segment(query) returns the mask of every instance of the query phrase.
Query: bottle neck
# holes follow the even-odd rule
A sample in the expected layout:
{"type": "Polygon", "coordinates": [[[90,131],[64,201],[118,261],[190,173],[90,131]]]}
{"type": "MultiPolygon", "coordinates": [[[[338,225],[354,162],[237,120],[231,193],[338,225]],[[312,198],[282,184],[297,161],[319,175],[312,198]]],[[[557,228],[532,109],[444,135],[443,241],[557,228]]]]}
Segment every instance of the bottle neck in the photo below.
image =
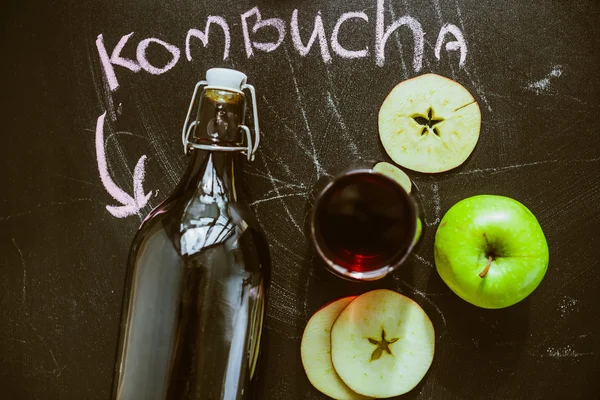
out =
{"type": "Polygon", "coordinates": [[[221,197],[225,197],[230,201],[237,201],[237,194],[235,178],[235,168],[237,152],[210,151],[194,150],[187,170],[182,180],[186,190],[194,190],[199,196],[221,197]]]}
{"type": "MultiPolygon", "coordinates": [[[[200,144],[209,147],[239,147],[243,145],[243,139],[240,127],[244,122],[245,100],[244,94],[240,92],[211,88],[205,88],[202,92],[194,126],[193,133],[188,139],[191,143],[200,144]]],[[[182,182],[185,191],[192,190],[201,196],[208,196],[229,201],[237,201],[237,195],[234,177],[234,167],[238,151],[207,150],[195,148],[192,152],[190,163],[182,182]]]]}

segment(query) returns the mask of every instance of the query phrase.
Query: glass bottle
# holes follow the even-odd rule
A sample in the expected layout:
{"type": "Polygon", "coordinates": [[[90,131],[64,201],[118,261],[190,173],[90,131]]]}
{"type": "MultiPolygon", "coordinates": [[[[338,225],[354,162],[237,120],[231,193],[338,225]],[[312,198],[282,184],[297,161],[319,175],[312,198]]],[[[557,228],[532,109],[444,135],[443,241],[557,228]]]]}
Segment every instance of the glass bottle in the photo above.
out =
{"type": "Polygon", "coordinates": [[[256,378],[256,368],[270,269],[268,245],[261,230],[236,185],[237,153],[244,152],[251,160],[257,148],[259,136],[254,89],[246,83],[246,76],[240,72],[226,69],[212,69],[207,72],[207,80],[197,83],[183,130],[183,140],[186,153],[191,153],[191,159],[187,170],[172,194],[145,219],[132,244],[128,264],[120,339],[113,389],[113,400],[234,400],[251,398],[256,378]],[[250,131],[244,124],[246,106],[245,89],[252,93],[256,141],[252,140],[250,131]],[[200,89],[197,119],[189,123],[200,89]]]}

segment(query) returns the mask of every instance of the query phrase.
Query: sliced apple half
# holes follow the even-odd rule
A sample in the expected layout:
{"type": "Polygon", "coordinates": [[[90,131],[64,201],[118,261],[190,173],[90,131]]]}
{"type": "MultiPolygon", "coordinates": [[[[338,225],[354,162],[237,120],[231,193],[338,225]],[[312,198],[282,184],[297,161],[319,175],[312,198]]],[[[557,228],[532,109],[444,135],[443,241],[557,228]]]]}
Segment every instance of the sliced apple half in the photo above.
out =
{"type": "Polygon", "coordinates": [[[417,230],[415,237],[415,243],[419,241],[421,237],[423,228],[422,227],[422,223],[420,218],[418,218],[417,221],[417,226],[416,230],[417,230]]]}
{"type": "Polygon", "coordinates": [[[408,175],[403,171],[397,167],[389,163],[385,162],[379,162],[373,167],[373,171],[384,175],[390,178],[398,183],[407,193],[411,193],[412,187],[412,183],[408,175]]]}
{"type": "Polygon", "coordinates": [[[420,172],[435,173],[446,171],[461,165],[473,151],[478,140],[480,131],[481,117],[479,106],[469,91],[457,82],[435,74],[426,74],[400,83],[392,90],[383,103],[379,112],[379,132],[381,141],[386,151],[393,161],[406,168],[420,172]]]}
{"type": "Polygon", "coordinates": [[[305,328],[301,344],[301,359],[306,373],[309,380],[314,387],[321,392],[330,397],[337,400],[366,400],[370,398],[358,394],[352,391],[338,376],[333,366],[331,359],[331,339],[330,334],[332,325],[342,311],[356,296],[352,296],[343,298],[328,304],[315,313],[310,319],[305,328]]]}
{"type": "MultiPolygon", "coordinates": [[[[373,168],[373,171],[384,175],[392,179],[398,183],[406,192],[410,194],[412,190],[412,182],[407,174],[399,168],[392,164],[383,161],[375,164],[373,168]]],[[[417,232],[415,236],[415,243],[419,241],[422,233],[422,223],[420,218],[417,218],[417,232]]]]}
{"type": "Polygon", "coordinates": [[[413,389],[423,378],[431,365],[433,359],[435,337],[433,325],[427,315],[419,305],[410,299],[398,293],[388,290],[382,289],[368,292],[356,298],[343,310],[333,325],[331,332],[331,354],[334,367],[342,381],[355,392],[369,397],[386,398],[401,395],[413,389]]]}

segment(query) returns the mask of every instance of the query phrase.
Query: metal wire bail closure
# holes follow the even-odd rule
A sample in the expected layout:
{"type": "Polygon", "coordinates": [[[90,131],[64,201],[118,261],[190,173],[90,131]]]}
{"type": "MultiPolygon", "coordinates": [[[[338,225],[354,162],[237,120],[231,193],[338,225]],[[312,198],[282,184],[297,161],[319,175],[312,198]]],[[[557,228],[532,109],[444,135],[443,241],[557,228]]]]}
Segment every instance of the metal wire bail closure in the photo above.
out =
{"type": "MultiPolygon", "coordinates": [[[[203,80],[198,82],[195,87],[184,123],[182,131],[182,143],[184,147],[184,154],[189,155],[191,149],[197,149],[211,151],[239,151],[246,155],[249,161],[254,161],[256,152],[260,141],[260,133],[257,110],[256,93],[254,87],[248,84],[242,85],[242,91],[247,89],[251,93],[255,139],[253,140],[250,129],[245,125],[240,125],[239,128],[244,131],[247,142],[247,146],[224,146],[213,144],[201,144],[193,143],[189,141],[190,134],[197,124],[196,120],[190,123],[190,118],[194,109],[199,91],[205,86],[209,87],[207,81],[203,80]]],[[[232,91],[232,88],[223,88],[210,86],[210,88],[232,91]]]]}

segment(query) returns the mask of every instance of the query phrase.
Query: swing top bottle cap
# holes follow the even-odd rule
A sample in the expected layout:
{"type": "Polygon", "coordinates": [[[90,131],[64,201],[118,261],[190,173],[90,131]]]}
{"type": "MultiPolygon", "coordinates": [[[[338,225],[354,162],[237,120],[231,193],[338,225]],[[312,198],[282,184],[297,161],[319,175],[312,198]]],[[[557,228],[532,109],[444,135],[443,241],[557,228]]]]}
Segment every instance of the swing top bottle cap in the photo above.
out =
{"type": "Polygon", "coordinates": [[[207,83],[208,87],[215,87],[237,91],[241,91],[247,80],[247,76],[243,73],[236,70],[223,68],[213,68],[208,70],[206,75],[207,83]]]}

